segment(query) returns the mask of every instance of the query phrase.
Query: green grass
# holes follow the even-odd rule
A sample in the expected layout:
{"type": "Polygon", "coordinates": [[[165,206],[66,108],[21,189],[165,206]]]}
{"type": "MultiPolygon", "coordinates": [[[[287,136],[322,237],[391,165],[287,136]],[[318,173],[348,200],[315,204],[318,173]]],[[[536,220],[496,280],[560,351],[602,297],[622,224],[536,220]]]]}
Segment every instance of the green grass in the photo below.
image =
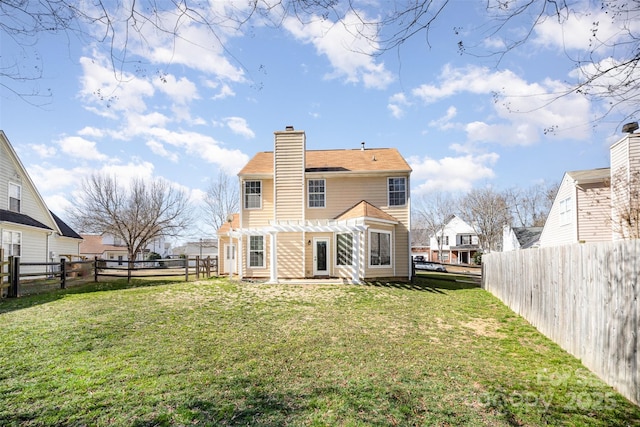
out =
{"type": "Polygon", "coordinates": [[[627,401],[488,293],[464,282],[433,274],[421,277],[417,284],[373,283],[366,285],[276,285],[232,283],[222,279],[198,282],[144,281],[103,283],[0,302],[0,425],[143,426],[195,425],[310,426],[517,425],[640,426],[640,409],[627,401]]]}

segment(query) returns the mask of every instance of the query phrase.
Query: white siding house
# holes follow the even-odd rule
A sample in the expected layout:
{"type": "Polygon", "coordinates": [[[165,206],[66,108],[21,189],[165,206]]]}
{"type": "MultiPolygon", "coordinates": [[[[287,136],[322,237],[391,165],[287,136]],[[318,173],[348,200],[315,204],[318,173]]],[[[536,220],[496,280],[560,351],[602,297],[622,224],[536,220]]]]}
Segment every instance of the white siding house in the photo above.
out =
{"type": "Polygon", "coordinates": [[[23,262],[46,262],[57,261],[62,257],[72,258],[78,256],[81,237],[58,217],[49,210],[3,131],[0,130],[0,246],[3,250],[5,260],[9,256],[20,256],[23,262]]]}
{"type": "Polygon", "coordinates": [[[452,215],[451,219],[448,221],[441,234],[429,237],[429,260],[455,264],[469,264],[473,263],[473,256],[480,250],[478,237],[473,227],[456,215],[452,215]]]}

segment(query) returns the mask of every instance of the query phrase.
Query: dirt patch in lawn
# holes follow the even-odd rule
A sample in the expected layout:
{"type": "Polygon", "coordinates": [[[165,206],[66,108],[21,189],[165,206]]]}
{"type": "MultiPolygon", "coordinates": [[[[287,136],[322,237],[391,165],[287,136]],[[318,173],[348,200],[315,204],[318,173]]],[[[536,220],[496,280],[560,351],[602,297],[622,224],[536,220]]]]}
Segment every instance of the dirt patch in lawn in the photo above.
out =
{"type": "Polygon", "coordinates": [[[506,337],[506,335],[498,331],[500,324],[493,319],[485,319],[477,318],[470,321],[471,322],[462,323],[463,327],[470,329],[478,336],[501,339],[506,337]]]}

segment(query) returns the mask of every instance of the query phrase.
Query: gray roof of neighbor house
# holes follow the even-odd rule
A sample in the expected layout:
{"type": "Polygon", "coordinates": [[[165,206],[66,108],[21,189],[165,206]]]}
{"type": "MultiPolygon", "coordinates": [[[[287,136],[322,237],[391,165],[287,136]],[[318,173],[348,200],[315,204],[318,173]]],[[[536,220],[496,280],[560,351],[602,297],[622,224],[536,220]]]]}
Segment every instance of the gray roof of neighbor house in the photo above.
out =
{"type": "Polygon", "coordinates": [[[543,227],[514,227],[513,231],[519,243],[521,248],[527,248],[531,246],[536,243],[542,233],[543,227]]]}

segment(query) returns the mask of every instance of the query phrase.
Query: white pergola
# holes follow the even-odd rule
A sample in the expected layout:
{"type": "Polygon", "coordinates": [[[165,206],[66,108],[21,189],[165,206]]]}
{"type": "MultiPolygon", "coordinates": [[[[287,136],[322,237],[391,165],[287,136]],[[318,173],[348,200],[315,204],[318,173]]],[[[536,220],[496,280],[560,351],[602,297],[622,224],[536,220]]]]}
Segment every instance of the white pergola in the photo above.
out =
{"type": "MultiPolygon", "coordinates": [[[[270,240],[271,253],[270,262],[270,278],[268,283],[278,283],[277,264],[277,237],[279,233],[296,232],[316,232],[351,233],[353,237],[352,252],[352,258],[353,262],[351,276],[352,283],[360,283],[363,278],[360,277],[360,247],[363,241],[361,234],[367,230],[368,226],[365,224],[363,219],[351,219],[347,220],[317,220],[295,221],[270,221],[270,225],[264,227],[254,228],[240,228],[232,229],[228,232],[228,236],[232,239],[236,238],[238,241],[238,253],[242,255],[242,236],[254,236],[258,235],[269,236],[270,240]]],[[[242,267],[239,267],[238,277],[242,279],[242,267]]]]}

